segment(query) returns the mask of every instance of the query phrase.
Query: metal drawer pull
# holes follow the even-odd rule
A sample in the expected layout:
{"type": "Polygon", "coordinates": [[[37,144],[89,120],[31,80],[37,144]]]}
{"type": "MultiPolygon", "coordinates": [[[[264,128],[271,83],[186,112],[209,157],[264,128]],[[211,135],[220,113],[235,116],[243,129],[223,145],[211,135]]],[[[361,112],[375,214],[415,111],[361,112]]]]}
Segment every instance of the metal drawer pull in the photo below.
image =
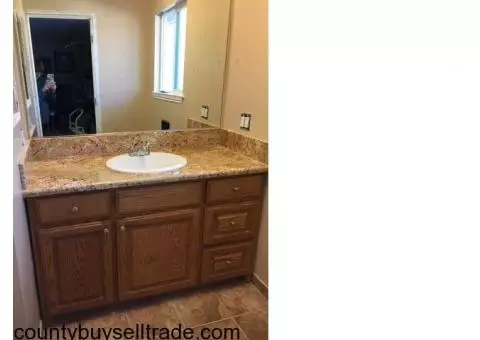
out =
{"type": "Polygon", "coordinates": [[[235,192],[239,191],[240,188],[238,187],[234,187],[231,189],[235,192]]]}
{"type": "Polygon", "coordinates": [[[232,262],[228,260],[226,261],[225,262],[226,265],[230,265],[232,262]]]}
{"type": "Polygon", "coordinates": [[[72,214],[73,213],[77,213],[79,210],[78,206],[74,205],[71,209],[72,214]]]}

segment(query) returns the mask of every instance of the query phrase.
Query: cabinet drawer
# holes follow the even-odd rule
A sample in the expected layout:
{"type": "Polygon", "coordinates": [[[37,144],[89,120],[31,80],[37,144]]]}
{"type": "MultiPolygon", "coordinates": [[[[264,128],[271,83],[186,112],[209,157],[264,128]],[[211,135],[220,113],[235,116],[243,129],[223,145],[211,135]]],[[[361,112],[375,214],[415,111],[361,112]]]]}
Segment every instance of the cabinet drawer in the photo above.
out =
{"type": "Polygon", "coordinates": [[[236,201],[248,198],[252,198],[259,197],[262,193],[263,179],[263,175],[255,175],[257,176],[240,177],[225,179],[209,180],[207,186],[207,202],[212,203],[228,201],[236,201]]]}
{"type": "Polygon", "coordinates": [[[248,240],[252,238],[256,231],[257,227],[259,211],[259,202],[244,202],[207,208],[205,214],[204,244],[209,245],[248,240]]]}
{"type": "Polygon", "coordinates": [[[65,195],[49,198],[37,198],[29,202],[30,208],[32,204],[35,212],[36,220],[41,226],[53,226],[61,224],[66,224],[106,219],[109,219],[111,210],[111,197],[109,192],[69,195],[65,195]]]}
{"type": "Polygon", "coordinates": [[[200,205],[202,200],[202,182],[188,182],[190,183],[171,184],[152,187],[118,190],[116,194],[117,213],[124,215],[134,214],[179,208],[191,206],[200,205]]]}
{"type": "Polygon", "coordinates": [[[203,253],[202,268],[202,282],[205,283],[245,275],[251,274],[252,270],[254,247],[252,242],[240,243],[238,244],[204,249],[203,253]]]}

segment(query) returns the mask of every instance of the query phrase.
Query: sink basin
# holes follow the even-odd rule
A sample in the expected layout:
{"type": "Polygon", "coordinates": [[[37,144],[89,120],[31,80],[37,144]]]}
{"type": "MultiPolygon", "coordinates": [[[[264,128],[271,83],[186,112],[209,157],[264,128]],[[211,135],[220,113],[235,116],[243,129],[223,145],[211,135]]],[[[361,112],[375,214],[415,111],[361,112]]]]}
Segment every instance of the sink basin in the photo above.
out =
{"type": "Polygon", "coordinates": [[[133,157],[127,154],[124,154],[110,158],[106,163],[107,167],[115,171],[129,173],[156,173],[173,172],[179,170],[187,165],[187,161],[184,157],[173,154],[160,152],[152,152],[148,155],[144,156],[135,156],[133,157]]]}

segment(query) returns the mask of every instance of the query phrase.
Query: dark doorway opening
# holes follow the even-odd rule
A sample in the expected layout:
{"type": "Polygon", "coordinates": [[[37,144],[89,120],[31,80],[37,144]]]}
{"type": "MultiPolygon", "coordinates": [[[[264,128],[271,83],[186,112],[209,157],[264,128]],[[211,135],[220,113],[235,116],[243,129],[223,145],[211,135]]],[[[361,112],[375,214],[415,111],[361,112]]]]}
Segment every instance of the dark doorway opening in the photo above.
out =
{"type": "Polygon", "coordinates": [[[36,77],[40,111],[44,136],[53,136],[79,134],[91,134],[96,133],[95,109],[95,100],[93,84],[93,78],[90,23],[89,19],[63,19],[41,18],[29,18],[36,77]]]}

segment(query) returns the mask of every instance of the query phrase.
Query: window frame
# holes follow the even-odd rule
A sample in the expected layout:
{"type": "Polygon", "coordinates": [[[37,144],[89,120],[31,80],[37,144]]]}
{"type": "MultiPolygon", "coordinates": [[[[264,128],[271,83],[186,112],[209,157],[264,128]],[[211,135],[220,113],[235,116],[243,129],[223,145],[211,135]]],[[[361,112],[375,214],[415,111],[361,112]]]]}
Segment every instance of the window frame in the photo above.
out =
{"type": "MultiPolygon", "coordinates": [[[[173,92],[162,91],[160,87],[161,72],[162,40],[162,21],[165,14],[173,10],[179,10],[187,6],[187,0],[177,0],[175,3],[162,10],[155,15],[155,37],[154,35],[155,43],[154,66],[154,78],[153,91],[152,93],[154,98],[176,103],[183,103],[184,99],[184,87],[181,91],[173,92]]],[[[178,53],[176,56],[176,63],[178,60],[178,53]]],[[[178,25],[177,27],[177,35],[178,33],[178,25]]]]}

